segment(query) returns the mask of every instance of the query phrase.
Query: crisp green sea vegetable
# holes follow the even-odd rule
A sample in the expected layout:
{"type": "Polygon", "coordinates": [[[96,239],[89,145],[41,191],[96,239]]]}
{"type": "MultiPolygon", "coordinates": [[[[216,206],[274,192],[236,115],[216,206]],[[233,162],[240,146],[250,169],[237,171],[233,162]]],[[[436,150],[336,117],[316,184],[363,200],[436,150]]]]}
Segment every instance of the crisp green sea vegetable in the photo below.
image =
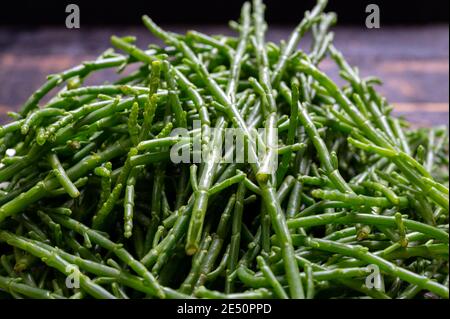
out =
{"type": "Polygon", "coordinates": [[[449,298],[448,276],[449,224],[449,144],[447,127],[417,128],[392,115],[392,107],[378,91],[379,79],[361,76],[333,43],[332,27],[337,15],[326,11],[327,0],[320,0],[304,16],[287,41],[279,44],[266,41],[265,5],[259,0],[243,4],[239,21],[231,23],[236,36],[208,35],[193,30],[181,35],[161,28],[147,16],[142,17],[145,27],[165,44],[139,48],[134,37],[111,37],[112,48],[94,60],[48,77],[43,86],[33,93],[10,123],[0,126],[0,297],[37,299],[94,298],[117,299],[139,298],[300,299],[347,298],[400,299],[449,298]],[[134,69],[110,83],[84,85],[85,78],[103,69],[134,69]],[[320,62],[327,58],[336,64],[346,85],[341,87],[321,70],[320,62]],[[231,128],[238,129],[245,142],[226,144],[231,128]],[[379,288],[367,284],[376,269],[384,284],[379,288]],[[301,41],[305,34],[312,37],[309,50],[301,41]],[[79,288],[69,285],[74,276],[79,280],[79,288]]]}

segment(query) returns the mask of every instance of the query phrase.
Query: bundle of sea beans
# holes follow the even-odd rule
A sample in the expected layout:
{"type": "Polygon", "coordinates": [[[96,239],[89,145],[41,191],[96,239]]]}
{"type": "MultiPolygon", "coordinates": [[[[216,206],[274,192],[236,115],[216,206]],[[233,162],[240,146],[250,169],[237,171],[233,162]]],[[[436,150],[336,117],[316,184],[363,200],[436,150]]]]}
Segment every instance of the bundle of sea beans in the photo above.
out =
{"type": "Polygon", "coordinates": [[[49,77],[46,83],[33,94],[9,124],[0,127],[0,297],[11,298],[439,298],[448,298],[448,211],[448,140],[446,128],[411,129],[406,121],[391,116],[393,107],[376,91],[381,81],[373,77],[361,78],[356,68],[350,66],[332,42],[335,13],[323,13],[327,1],[321,0],[305,16],[288,40],[278,45],[265,40],[264,6],[260,0],[244,4],[240,21],[229,23],[239,37],[212,36],[193,31],[183,35],[162,30],[147,15],[142,19],[146,27],[166,44],[137,48],[134,37],[112,37],[112,48],[96,59],[49,77]],[[122,76],[113,84],[86,86],[83,81],[93,73],[115,67],[122,76]],[[329,56],[338,66],[346,85],[340,88],[320,68],[320,62],[329,56]],[[239,131],[244,143],[224,143],[228,128],[239,131]],[[299,51],[299,42],[308,31],[312,34],[312,48],[299,51]],[[244,155],[241,161],[224,160],[229,154],[244,155]],[[174,154],[185,153],[188,160],[174,161],[174,154]]]}

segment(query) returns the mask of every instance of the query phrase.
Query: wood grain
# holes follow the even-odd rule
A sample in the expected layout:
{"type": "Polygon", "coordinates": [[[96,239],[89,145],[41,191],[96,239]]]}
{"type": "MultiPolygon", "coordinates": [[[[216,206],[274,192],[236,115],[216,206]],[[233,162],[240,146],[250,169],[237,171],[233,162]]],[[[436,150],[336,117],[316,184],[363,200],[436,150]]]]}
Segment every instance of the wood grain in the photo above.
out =
{"type": "MultiPolygon", "coordinates": [[[[377,30],[350,28],[335,28],[335,46],[341,50],[351,64],[357,66],[362,76],[376,75],[384,81],[384,85],[378,89],[396,107],[396,112],[412,120],[436,125],[443,124],[448,125],[449,91],[448,26],[435,26],[399,28],[384,28],[377,30]]],[[[109,47],[110,34],[126,35],[131,34],[138,36],[138,45],[143,47],[152,42],[160,43],[141,27],[132,27],[123,29],[86,28],[75,31],[66,29],[46,28],[31,32],[22,30],[0,29],[0,123],[6,122],[6,111],[18,110],[32,92],[44,82],[47,75],[61,71],[86,60],[93,59],[109,47]]],[[[179,32],[184,32],[190,29],[197,29],[204,32],[216,34],[233,34],[224,26],[170,26],[166,28],[179,32]]],[[[275,27],[270,28],[268,40],[277,43],[281,39],[287,39],[291,29],[275,27]]],[[[116,76],[113,70],[96,74],[86,83],[95,84],[113,81],[116,76]]],[[[339,83],[345,83],[338,77],[338,69],[333,61],[325,60],[320,67],[339,83]]],[[[307,50],[311,43],[311,38],[307,36],[301,41],[300,48],[307,50]]]]}

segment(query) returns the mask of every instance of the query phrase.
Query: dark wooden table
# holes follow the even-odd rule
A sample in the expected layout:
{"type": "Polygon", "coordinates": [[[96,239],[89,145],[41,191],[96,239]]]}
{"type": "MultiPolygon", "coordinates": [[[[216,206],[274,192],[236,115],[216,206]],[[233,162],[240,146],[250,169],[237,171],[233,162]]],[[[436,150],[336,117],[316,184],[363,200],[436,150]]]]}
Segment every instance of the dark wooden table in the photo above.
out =
{"type": "MultiPolygon", "coordinates": [[[[343,51],[350,63],[359,67],[362,76],[375,75],[383,79],[385,85],[379,89],[395,106],[396,113],[406,116],[409,120],[418,125],[448,125],[449,101],[449,30],[447,25],[420,27],[390,27],[374,30],[339,27],[335,29],[335,45],[343,51]]],[[[6,112],[19,109],[29,95],[43,83],[46,75],[64,70],[85,60],[92,59],[109,47],[109,39],[111,34],[126,35],[136,35],[140,46],[144,47],[151,42],[158,42],[141,27],[133,27],[121,29],[85,28],[74,30],[47,28],[32,30],[0,29],[0,124],[7,121],[6,112]]],[[[193,26],[187,27],[177,26],[169,29],[181,32],[193,28],[210,33],[230,33],[226,27],[218,26],[193,26]]],[[[287,38],[290,32],[289,28],[272,27],[267,39],[275,42],[287,38]]],[[[114,72],[102,72],[89,79],[90,84],[114,80],[114,72]]],[[[322,63],[321,68],[331,74],[333,78],[338,79],[337,69],[330,59],[322,63]]],[[[307,37],[301,43],[302,48],[308,48],[311,40],[307,37]]]]}

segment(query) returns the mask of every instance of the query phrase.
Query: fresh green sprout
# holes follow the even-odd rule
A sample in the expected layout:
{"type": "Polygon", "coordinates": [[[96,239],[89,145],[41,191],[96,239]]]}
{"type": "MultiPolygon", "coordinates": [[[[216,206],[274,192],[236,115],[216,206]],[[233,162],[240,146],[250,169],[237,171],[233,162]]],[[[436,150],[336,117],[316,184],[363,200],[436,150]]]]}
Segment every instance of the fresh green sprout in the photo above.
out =
{"type": "Polygon", "coordinates": [[[319,0],[297,26],[286,43],[268,43],[265,38],[268,27],[264,19],[265,6],[258,0],[243,5],[240,21],[231,23],[238,36],[209,35],[191,30],[184,35],[163,30],[146,15],[143,24],[166,44],[141,50],[133,37],[111,37],[112,48],[96,59],[51,76],[0,129],[0,294],[16,298],[60,299],[67,298],[217,298],[224,299],[247,298],[372,298],[376,299],[449,297],[448,282],[449,208],[448,137],[447,128],[410,128],[407,122],[392,115],[392,106],[376,90],[381,81],[372,77],[362,78],[332,43],[336,14],[324,12],[327,0],[319,0]],[[129,67],[135,69],[111,84],[85,85],[83,80],[101,70],[115,68],[121,72],[129,67]],[[347,86],[339,87],[318,65],[326,56],[336,63],[347,86]],[[244,146],[222,150],[226,129],[240,129],[245,140],[244,146]],[[174,144],[193,159],[206,155],[201,161],[175,164],[170,160],[174,144]],[[365,284],[374,266],[380,269],[385,288],[373,289],[365,284]],[[66,287],[65,277],[76,274],[80,280],[79,290],[66,287]],[[312,37],[311,50],[297,49],[302,38],[309,31],[312,37]],[[247,160],[238,164],[221,159],[241,151],[247,160]],[[177,128],[187,132],[186,136],[175,135],[177,128]]]}

